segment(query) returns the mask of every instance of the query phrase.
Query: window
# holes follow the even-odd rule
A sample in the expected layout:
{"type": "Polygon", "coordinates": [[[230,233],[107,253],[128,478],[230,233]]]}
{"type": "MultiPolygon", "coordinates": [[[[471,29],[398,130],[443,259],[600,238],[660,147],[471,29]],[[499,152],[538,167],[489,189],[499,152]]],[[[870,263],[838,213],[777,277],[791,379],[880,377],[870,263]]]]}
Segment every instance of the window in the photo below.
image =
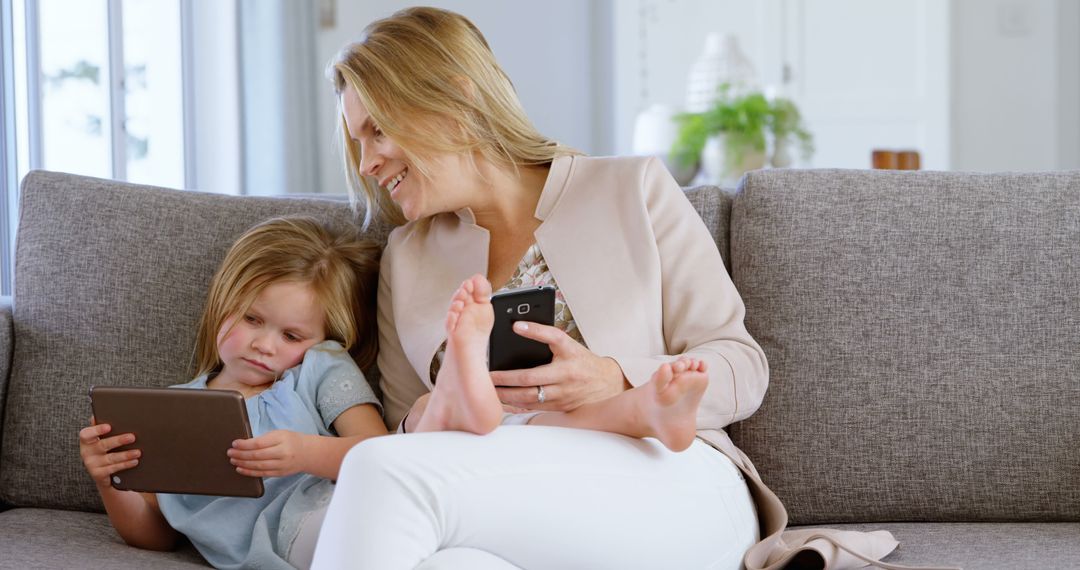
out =
{"type": "Polygon", "coordinates": [[[19,180],[30,170],[39,168],[176,188],[194,186],[193,119],[189,56],[192,42],[184,40],[191,24],[191,9],[179,0],[6,0],[2,3],[0,75],[3,81],[0,103],[4,125],[0,157],[2,179],[0,207],[0,289],[4,295],[11,295],[13,249],[19,180]]]}

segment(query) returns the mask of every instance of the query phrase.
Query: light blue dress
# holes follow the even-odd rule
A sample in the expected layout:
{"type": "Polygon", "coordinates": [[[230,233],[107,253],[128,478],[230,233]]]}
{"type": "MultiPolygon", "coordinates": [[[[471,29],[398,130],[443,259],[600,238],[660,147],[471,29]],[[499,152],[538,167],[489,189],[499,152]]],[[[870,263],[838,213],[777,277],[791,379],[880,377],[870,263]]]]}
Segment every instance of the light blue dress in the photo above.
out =
{"type": "MultiPolygon", "coordinates": [[[[292,568],[286,560],[302,523],[307,515],[328,503],[333,491],[333,482],[312,475],[300,473],[289,477],[264,478],[265,494],[259,498],[224,497],[158,493],[157,497],[162,513],[173,528],[187,536],[207,561],[217,568],[292,568]]],[[[245,401],[254,437],[280,429],[327,436],[337,435],[330,426],[341,413],[359,403],[380,405],[373,391],[348,353],[337,342],[325,341],[308,350],[301,364],[286,371],[282,378],[265,391],[245,401]]],[[[208,377],[204,375],[176,388],[206,389],[208,377]]]]}

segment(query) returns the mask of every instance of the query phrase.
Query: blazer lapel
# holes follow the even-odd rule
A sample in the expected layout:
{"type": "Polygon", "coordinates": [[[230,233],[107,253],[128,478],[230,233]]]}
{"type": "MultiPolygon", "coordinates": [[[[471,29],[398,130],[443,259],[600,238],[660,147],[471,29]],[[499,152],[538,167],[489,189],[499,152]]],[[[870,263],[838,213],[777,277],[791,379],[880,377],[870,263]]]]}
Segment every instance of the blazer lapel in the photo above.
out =
{"type": "Polygon", "coordinates": [[[408,278],[395,280],[393,299],[396,322],[403,349],[410,363],[425,384],[430,385],[429,371],[432,358],[445,339],[445,317],[453,294],[464,280],[476,273],[486,274],[489,238],[488,231],[474,224],[472,212],[466,209],[453,213],[435,216],[425,231],[417,231],[404,243],[395,258],[405,264],[416,264],[397,273],[408,278]]]}

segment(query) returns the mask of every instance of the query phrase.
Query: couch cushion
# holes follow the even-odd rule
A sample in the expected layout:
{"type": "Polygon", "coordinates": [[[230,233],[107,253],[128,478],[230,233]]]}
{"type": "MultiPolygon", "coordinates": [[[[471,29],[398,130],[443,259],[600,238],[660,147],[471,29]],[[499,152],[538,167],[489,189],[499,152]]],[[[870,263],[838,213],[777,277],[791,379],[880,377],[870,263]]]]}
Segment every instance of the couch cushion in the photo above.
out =
{"type": "MultiPolygon", "coordinates": [[[[343,227],[357,228],[355,217],[345,202],[325,199],[236,197],[146,187],[64,174],[33,172],[24,179],[17,241],[14,306],[15,347],[0,449],[0,498],[16,505],[68,509],[100,509],[99,499],[79,460],[76,432],[87,424],[90,413],[88,389],[93,384],[164,386],[191,379],[195,330],[210,279],[229,245],[249,227],[270,217],[289,214],[307,214],[343,227]]],[[[385,241],[386,229],[381,227],[370,232],[375,239],[385,241]]]]}
{"type": "Polygon", "coordinates": [[[0,569],[22,570],[36,568],[99,568],[140,570],[145,569],[182,569],[205,568],[209,566],[187,541],[175,552],[154,552],[127,546],[111,526],[106,515],[90,513],[38,509],[14,509],[0,514],[0,569]]]}
{"type": "Polygon", "coordinates": [[[844,530],[871,531],[881,529],[890,531],[901,545],[882,561],[901,565],[918,566],[954,566],[968,569],[1005,570],[1067,568],[1075,568],[1080,560],[1080,523],[884,523],[880,524],[846,524],[829,526],[844,530]]]}
{"type": "Polygon", "coordinates": [[[717,245],[729,274],[731,270],[729,242],[729,228],[731,207],[733,199],[732,193],[715,186],[700,186],[686,189],[686,196],[702,218],[717,245]]]}
{"type": "Polygon", "coordinates": [[[760,411],[730,430],[733,440],[753,459],[765,481],[786,504],[794,524],[901,520],[962,521],[1080,521],[1080,404],[1080,185],[1080,172],[996,174],[819,170],[750,172],[733,204],[732,233],[733,277],[747,305],[746,325],[769,357],[771,384],[760,411]]]}

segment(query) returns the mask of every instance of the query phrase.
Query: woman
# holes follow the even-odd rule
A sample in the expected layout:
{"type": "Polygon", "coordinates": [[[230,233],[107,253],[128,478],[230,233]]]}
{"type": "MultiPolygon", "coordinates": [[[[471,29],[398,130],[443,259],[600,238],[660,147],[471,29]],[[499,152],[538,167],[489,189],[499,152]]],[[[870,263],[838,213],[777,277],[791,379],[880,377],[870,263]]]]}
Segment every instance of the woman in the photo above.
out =
{"type": "Polygon", "coordinates": [[[345,48],[329,69],[341,102],[347,174],[373,213],[397,224],[383,255],[379,292],[380,368],[387,425],[410,433],[431,389],[445,338],[444,321],[454,289],[473,274],[482,274],[496,287],[548,281],[559,289],[556,327],[532,326],[518,334],[549,344],[554,362],[534,369],[491,373],[502,403],[517,409],[568,411],[643,384],[663,364],[684,354],[707,363],[708,385],[697,415],[698,438],[685,452],[673,453],[656,442],[596,432],[545,427],[503,427],[483,437],[460,432],[420,433],[367,441],[348,454],[320,536],[315,567],[413,568],[418,565],[505,568],[619,567],[740,568],[743,554],[758,539],[758,520],[742,471],[753,469],[721,428],[754,413],[765,392],[768,374],[764,353],[743,327],[744,307],[706,227],[660,162],[643,158],[587,158],[539,134],[523,112],[512,87],[479,31],[461,15],[435,9],[414,7],[368,26],[364,39],[345,48]]]}

